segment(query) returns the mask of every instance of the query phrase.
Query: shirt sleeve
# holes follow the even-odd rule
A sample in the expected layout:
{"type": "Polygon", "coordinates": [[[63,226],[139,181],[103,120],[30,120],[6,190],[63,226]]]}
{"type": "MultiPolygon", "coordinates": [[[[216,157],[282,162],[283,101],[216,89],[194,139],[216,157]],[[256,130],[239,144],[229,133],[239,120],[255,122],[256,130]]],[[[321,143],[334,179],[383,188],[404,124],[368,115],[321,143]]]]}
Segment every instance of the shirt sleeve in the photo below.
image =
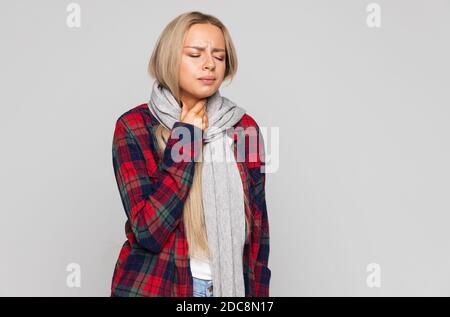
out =
{"type": "MultiPolygon", "coordinates": [[[[178,121],[173,125],[160,165],[151,176],[146,166],[146,158],[143,153],[133,130],[123,121],[119,119],[116,123],[112,147],[112,152],[114,172],[122,203],[134,234],[138,243],[144,248],[155,253],[160,252],[166,241],[180,221],[184,204],[192,184],[195,168],[195,159],[202,142],[202,130],[196,126],[178,121]],[[177,149],[180,154],[187,155],[183,161],[175,155],[177,149]],[[179,140],[179,134],[183,137],[179,140]]],[[[149,155],[153,155],[153,162],[157,162],[154,153],[147,154],[147,161],[149,155]]]]}
{"type": "Polygon", "coordinates": [[[257,152],[258,152],[256,165],[249,170],[256,182],[254,184],[255,202],[257,207],[261,214],[261,222],[259,248],[254,271],[255,279],[255,285],[254,296],[259,297],[269,297],[269,287],[271,275],[271,271],[268,266],[270,248],[269,239],[269,222],[265,194],[265,185],[266,181],[265,164],[264,141],[263,137],[258,126],[256,125],[258,140],[257,152]]]}

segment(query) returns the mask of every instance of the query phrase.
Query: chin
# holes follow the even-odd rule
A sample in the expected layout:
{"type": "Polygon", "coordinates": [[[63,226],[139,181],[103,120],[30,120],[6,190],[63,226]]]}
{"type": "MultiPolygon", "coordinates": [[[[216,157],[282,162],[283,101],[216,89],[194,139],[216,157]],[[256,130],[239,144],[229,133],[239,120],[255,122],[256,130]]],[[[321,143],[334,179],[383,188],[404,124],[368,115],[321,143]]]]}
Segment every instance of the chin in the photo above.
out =
{"type": "Polygon", "coordinates": [[[212,95],[217,91],[219,87],[213,86],[204,86],[197,88],[194,94],[197,98],[201,99],[206,98],[212,95]]]}

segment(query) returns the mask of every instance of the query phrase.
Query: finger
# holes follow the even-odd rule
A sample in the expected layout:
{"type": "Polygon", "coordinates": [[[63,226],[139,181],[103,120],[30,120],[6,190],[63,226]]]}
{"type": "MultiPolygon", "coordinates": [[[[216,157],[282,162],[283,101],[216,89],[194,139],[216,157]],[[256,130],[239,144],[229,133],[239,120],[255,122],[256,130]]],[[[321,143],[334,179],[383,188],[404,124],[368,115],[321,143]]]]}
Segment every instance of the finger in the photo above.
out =
{"type": "Polygon", "coordinates": [[[190,110],[190,112],[197,114],[201,109],[202,111],[202,108],[204,108],[206,103],[206,99],[202,99],[198,101],[190,110]]]}
{"type": "Polygon", "coordinates": [[[200,126],[202,126],[203,122],[204,121],[200,118],[202,117],[195,117],[194,121],[193,119],[195,125],[200,126]]]}
{"type": "Polygon", "coordinates": [[[197,116],[203,117],[206,113],[206,107],[203,107],[197,114],[197,116]]]}
{"type": "Polygon", "coordinates": [[[182,102],[182,107],[181,118],[185,118],[183,117],[188,113],[188,109],[186,105],[183,103],[182,102]]]}

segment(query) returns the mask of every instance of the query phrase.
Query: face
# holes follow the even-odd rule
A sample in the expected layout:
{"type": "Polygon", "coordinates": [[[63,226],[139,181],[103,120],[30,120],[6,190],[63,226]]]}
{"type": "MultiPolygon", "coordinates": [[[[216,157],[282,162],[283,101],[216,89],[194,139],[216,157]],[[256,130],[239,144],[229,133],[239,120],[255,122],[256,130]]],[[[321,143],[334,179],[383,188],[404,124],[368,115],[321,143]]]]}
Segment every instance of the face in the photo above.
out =
{"type": "Polygon", "coordinates": [[[182,99],[202,99],[210,96],[218,90],[224,78],[226,61],[225,42],[223,34],[220,28],[210,24],[193,24],[186,34],[182,53],[179,77],[180,93],[182,99]],[[212,77],[212,81],[207,79],[212,77]]]}

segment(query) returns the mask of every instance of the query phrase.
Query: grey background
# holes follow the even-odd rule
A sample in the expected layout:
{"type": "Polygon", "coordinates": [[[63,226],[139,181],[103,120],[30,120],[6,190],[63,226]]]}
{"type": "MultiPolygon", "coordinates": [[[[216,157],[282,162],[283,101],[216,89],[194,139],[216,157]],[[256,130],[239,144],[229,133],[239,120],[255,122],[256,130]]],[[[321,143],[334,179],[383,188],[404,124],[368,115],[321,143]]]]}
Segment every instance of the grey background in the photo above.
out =
{"type": "Polygon", "coordinates": [[[108,296],[114,265],[123,242],[125,217],[112,170],[111,145],[115,121],[121,113],[149,99],[152,80],[146,73],[147,63],[156,40],[165,25],[179,13],[197,9],[218,16],[229,28],[238,52],[239,70],[234,83],[221,89],[222,93],[246,109],[261,126],[280,128],[279,170],[267,176],[267,202],[270,222],[271,246],[269,266],[272,271],[271,296],[385,296],[450,295],[449,169],[450,153],[449,142],[450,1],[377,1],[381,6],[381,28],[373,29],[366,26],[366,6],[372,1],[110,1],[81,1],[81,29],[70,29],[66,24],[68,1],[15,1],[1,1],[0,37],[1,41],[0,76],[1,153],[0,296],[108,296]],[[66,265],[72,261],[81,265],[81,288],[66,287],[66,265]],[[366,266],[373,262],[381,265],[381,288],[368,288],[366,266]]]}

